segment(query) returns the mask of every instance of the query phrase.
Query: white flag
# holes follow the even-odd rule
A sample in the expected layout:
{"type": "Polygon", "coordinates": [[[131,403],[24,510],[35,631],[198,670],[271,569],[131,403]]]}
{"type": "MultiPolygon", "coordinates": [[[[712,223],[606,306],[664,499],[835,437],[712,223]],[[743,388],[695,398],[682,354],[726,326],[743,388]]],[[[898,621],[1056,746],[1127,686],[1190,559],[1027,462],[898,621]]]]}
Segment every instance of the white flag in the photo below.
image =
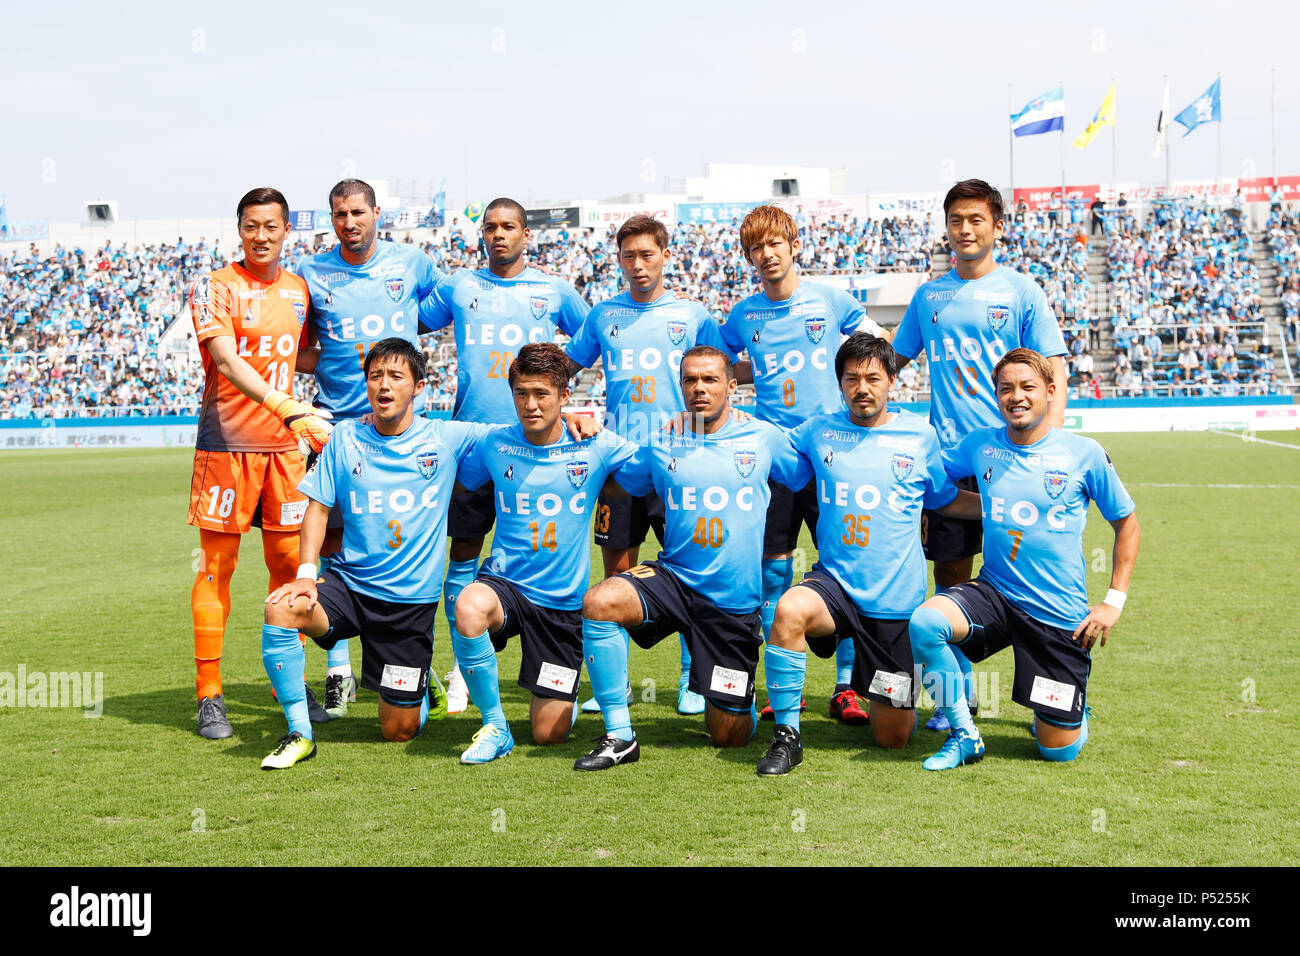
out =
{"type": "Polygon", "coordinates": [[[1153,152],[1153,158],[1158,158],[1161,154],[1166,142],[1170,108],[1168,79],[1165,83],[1161,110],[1158,117],[1155,144],[1153,152]]]}

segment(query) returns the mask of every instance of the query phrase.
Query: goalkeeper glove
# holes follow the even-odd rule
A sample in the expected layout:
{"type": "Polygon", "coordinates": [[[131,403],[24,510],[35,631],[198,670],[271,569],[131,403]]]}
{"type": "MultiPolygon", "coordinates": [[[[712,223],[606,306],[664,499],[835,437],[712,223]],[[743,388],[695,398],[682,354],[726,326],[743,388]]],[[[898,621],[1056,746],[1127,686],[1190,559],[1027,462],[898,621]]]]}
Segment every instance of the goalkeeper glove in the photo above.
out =
{"type": "Polygon", "coordinates": [[[332,427],[317,410],[298,402],[288,395],[273,389],[261,403],[285,425],[301,442],[305,442],[312,451],[320,452],[329,438],[332,427]]]}

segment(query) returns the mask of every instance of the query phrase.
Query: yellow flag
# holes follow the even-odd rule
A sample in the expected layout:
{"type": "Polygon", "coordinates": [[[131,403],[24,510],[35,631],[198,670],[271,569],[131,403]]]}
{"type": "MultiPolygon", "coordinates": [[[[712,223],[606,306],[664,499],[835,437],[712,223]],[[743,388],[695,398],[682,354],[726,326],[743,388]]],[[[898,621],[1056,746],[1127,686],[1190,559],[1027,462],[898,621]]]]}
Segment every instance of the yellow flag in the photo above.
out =
{"type": "Polygon", "coordinates": [[[1082,149],[1090,144],[1102,127],[1109,125],[1115,125],[1115,99],[1116,87],[1113,83],[1096,114],[1085,130],[1074,142],[1073,148],[1082,149]]]}

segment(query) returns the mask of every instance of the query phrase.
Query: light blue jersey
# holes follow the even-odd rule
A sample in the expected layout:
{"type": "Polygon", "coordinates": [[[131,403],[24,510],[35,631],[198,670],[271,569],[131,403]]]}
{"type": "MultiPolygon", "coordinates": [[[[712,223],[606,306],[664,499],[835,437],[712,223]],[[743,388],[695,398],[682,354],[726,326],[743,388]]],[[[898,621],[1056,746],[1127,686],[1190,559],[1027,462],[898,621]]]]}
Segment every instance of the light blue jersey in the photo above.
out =
{"type": "Polygon", "coordinates": [[[602,486],[609,475],[616,477],[639,449],[606,430],[585,441],[576,441],[566,432],[558,443],[539,447],[527,441],[519,424],[491,427],[461,464],[459,476],[463,485],[472,491],[490,482],[494,488],[496,520],[491,553],[482,570],[511,581],[526,598],[540,606],[560,610],[579,609],[590,581],[590,519],[602,486]]]}
{"type": "Polygon", "coordinates": [[[642,496],[654,489],[665,505],[665,547],[658,557],[687,586],[726,610],[741,614],[757,611],[763,601],[761,560],[767,507],[770,501],[769,477],[796,491],[808,483],[812,473],[806,461],[797,454],[784,433],[774,426],[756,419],[740,424],[731,419],[717,433],[661,436],[643,449],[619,476],[619,482],[631,495],[642,496]]]}
{"type": "Polygon", "coordinates": [[[937,432],[946,457],[965,435],[979,428],[1002,425],[992,379],[993,368],[1003,355],[1018,347],[1029,348],[1047,357],[1064,355],[1066,351],[1059,325],[1043,291],[1032,278],[1001,266],[983,278],[962,281],[954,268],[939,279],[923,284],[914,295],[895,333],[892,345],[899,355],[912,360],[924,350],[929,361],[931,397],[930,420],[937,432]]]}
{"type": "Polygon", "coordinates": [[[932,426],[919,415],[890,407],[891,421],[871,429],[854,424],[847,412],[820,416],[798,426],[790,434],[790,442],[812,467],[819,504],[817,532],[818,566],[839,583],[865,617],[905,620],[924,601],[927,587],[927,569],[920,538],[921,510],[942,508],[956,499],[957,489],[944,470],[938,441],[932,426]]]}
{"type": "Polygon", "coordinates": [[[1073,629],[1086,617],[1088,609],[1082,539],[1090,502],[1095,502],[1107,522],[1120,519],[1134,511],[1134,504],[1101,446],[1091,439],[1057,429],[1030,446],[1014,445],[1004,427],[981,429],[967,436],[952,453],[948,470],[953,479],[976,475],[982,499],[984,538],[984,565],[979,575],[1033,618],[1058,628],[1073,629]]]}
{"type": "Polygon", "coordinates": [[[561,279],[528,266],[515,278],[501,278],[486,268],[475,271],[461,270],[438,284],[423,319],[432,332],[454,323],[458,367],[454,414],[456,420],[506,425],[518,421],[508,380],[509,367],[520,347],[530,343],[555,341],[557,329],[571,336],[578,332],[590,308],[573,287],[561,279]]]}
{"type": "Polygon", "coordinates": [[[756,417],[788,430],[815,415],[832,413],[845,407],[834,371],[834,359],[842,337],[858,329],[867,315],[861,303],[847,292],[802,280],[790,298],[774,302],[761,291],[735,304],[720,332],[730,352],[747,351],[751,360],[757,405],[756,417]]]}
{"type": "Polygon", "coordinates": [[[376,342],[389,337],[402,338],[419,348],[418,331],[421,303],[431,293],[442,276],[427,255],[418,248],[380,240],[374,255],[362,265],[352,266],[343,259],[338,248],[312,256],[300,265],[300,274],[307,283],[311,299],[310,324],[319,341],[321,353],[316,372],[318,391],[315,403],[329,410],[336,418],[357,417],[372,411],[367,395],[363,367],[364,355],[376,342]]]}
{"type": "Polygon", "coordinates": [[[375,598],[400,603],[432,603],[438,600],[443,585],[447,512],[458,466],[484,431],[483,426],[417,417],[406,431],[396,436],[384,436],[354,419],[340,421],[298,490],[326,506],[340,505],[344,524],[342,548],[329,564],[352,590],[375,598]]]}
{"type": "Polygon", "coordinates": [[[729,353],[734,362],[736,354],[723,343],[714,320],[700,303],[666,293],[651,303],[638,303],[626,292],[596,304],[566,350],[571,360],[587,368],[601,359],[606,377],[606,426],[630,441],[643,445],[659,432],[666,419],[685,409],[679,378],[681,355],[696,345],[708,345],[729,353]]]}

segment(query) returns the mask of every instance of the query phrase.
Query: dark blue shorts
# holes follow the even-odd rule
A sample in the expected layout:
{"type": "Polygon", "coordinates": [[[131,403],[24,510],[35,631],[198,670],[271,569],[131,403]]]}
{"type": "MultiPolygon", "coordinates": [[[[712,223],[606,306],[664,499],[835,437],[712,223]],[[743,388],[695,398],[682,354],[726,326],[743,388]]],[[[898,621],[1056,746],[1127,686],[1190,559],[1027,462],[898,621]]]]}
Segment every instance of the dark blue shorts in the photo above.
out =
{"type": "MultiPolygon", "coordinates": [[[[923,510],[921,520],[921,533],[924,556],[929,561],[950,562],[972,557],[982,551],[982,521],[949,517],[930,510],[923,510]]],[[[977,480],[971,475],[954,482],[958,488],[979,493],[977,480]]]]}
{"type": "Polygon", "coordinates": [[[814,590],[825,604],[835,623],[836,633],[821,638],[807,637],[809,650],[821,658],[832,657],[840,640],[852,640],[855,657],[851,685],[860,696],[901,708],[914,708],[919,689],[909,634],[907,619],[881,619],[862,615],[840,583],[818,565],[796,585],[814,590]]]}
{"type": "Polygon", "coordinates": [[[768,481],[771,498],[767,512],[764,534],[764,554],[777,554],[791,552],[797,547],[801,526],[806,525],[815,542],[819,508],[814,482],[810,482],[805,488],[797,492],[774,480],[768,481]]]}
{"type": "Polygon", "coordinates": [[[607,496],[602,493],[599,497],[594,526],[594,541],[599,546],[620,549],[639,547],[646,539],[649,530],[653,529],[656,537],[662,545],[664,538],[665,509],[662,501],[654,491],[643,497],[634,497],[626,495],[607,496]]]}
{"type": "Polygon", "coordinates": [[[752,702],[759,649],[762,644],[761,616],[758,610],[743,614],[727,611],[685,585],[667,568],[657,561],[648,561],[617,575],[629,581],[640,595],[646,617],[642,626],[628,630],[632,639],[641,648],[651,648],[665,637],[679,631],[685,636],[692,656],[688,687],[724,709],[745,711],[752,702]]]}
{"type": "Polygon", "coordinates": [[[427,691],[428,673],[432,655],[432,634],[438,603],[406,604],[387,601],[349,590],[344,581],[332,570],[327,570],[317,584],[318,600],[329,621],[330,631],[314,640],[320,646],[329,650],[340,640],[360,636],[363,650],[361,683],[364,687],[379,692],[384,699],[399,706],[411,706],[419,703],[427,691]]]}
{"type": "Polygon", "coordinates": [[[961,607],[971,624],[971,635],[957,646],[972,661],[982,661],[1008,646],[1013,648],[1015,667],[1012,698],[1016,702],[1035,711],[1050,723],[1065,727],[1081,725],[1091,662],[1090,654],[1073,637],[1072,630],[1057,628],[1037,620],[1015,605],[985,580],[978,579],[949,589],[942,593],[961,607]]]}
{"type": "Polygon", "coordinates": [[[448,512],[447,533],[451,538],[476,538],[486,536],[494,526],[496,515],[493,498],[494,488],[492,483],[488,482],[475,491],[459,488],[454,488],[448,512]]]}
{"type": "Polygon", "coordinates": [[[481,573],[476,581],[494,590],[502,606],[505,618],[504,625],[490,637],[495,650],[499,652],[506,646],[510,637],[520,635],[522,655],[518,684],[538,697],[572,700],[576,699],[582,662],[582,630],[580,610],[564,610],[541,607],[522,595],[515,585],[506,579],[481,573]]]}

